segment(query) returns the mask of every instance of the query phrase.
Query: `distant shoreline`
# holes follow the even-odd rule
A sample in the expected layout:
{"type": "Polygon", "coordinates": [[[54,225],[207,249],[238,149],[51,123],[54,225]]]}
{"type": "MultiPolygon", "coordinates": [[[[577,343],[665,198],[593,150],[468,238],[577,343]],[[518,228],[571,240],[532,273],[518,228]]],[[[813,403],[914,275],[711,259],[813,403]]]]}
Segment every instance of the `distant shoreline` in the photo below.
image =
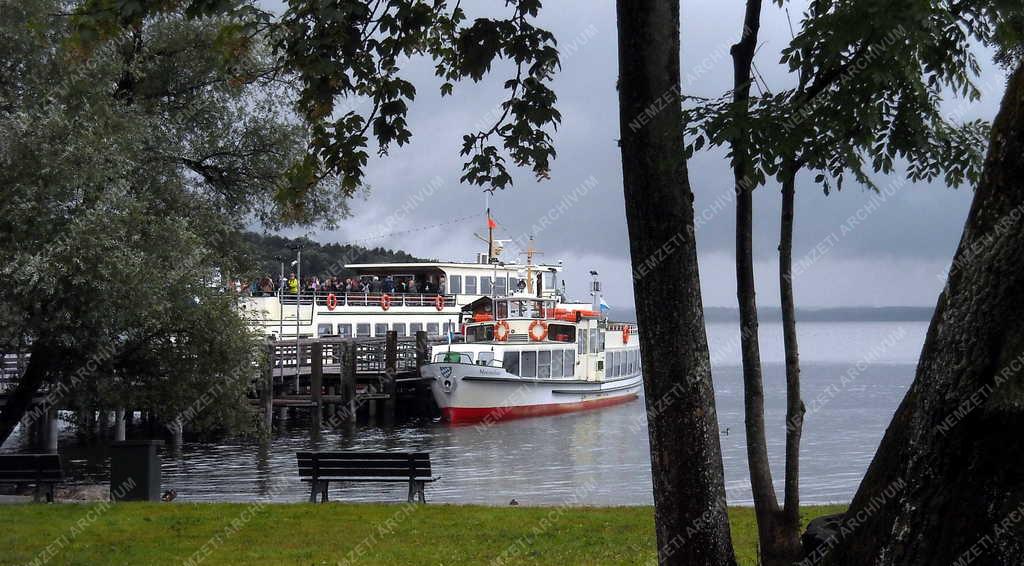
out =
{"type": "MultiPolygon", "coordinates": [[[[930,322],[935,307],[889,306],[891,307],[850,307],[797,309],[797,322],[930,322]]],[[[726,307],[705,307],[706,322],[739,322],[738,309],[726,307]]],[[[759,322],[782,322],[781,309],[777,307],[761,307],[759,311],[759,322]]],[[[636,322],[635,310],[631,308],[612,308],[610,318],[617,321],[628,322],[636,322]]]]}

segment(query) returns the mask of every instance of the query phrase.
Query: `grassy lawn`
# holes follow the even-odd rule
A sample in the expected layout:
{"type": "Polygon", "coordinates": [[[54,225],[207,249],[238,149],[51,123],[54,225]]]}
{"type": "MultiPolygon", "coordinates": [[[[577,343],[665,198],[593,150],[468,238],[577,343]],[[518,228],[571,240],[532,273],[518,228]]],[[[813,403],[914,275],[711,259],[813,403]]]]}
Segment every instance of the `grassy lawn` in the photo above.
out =
{"type": "MultiPolygon", "coordinates": [[[[453,506],[449,505],[281,504],[212,504],[106,503],[102,504],[0,505],[0,564],[176,564],[314,565],[333,564],[463,565],[468,564],[546,564],[564,566],[579,564],[614,564],[633,565],[649,563],[655,558],[652,507],[574,508],[453,506]]],[[[752,508],[731,508],[732,533],[741,564],[755,565],[756,530],[752,508]]],[[[842,507],[809,507],[804,510],[805,521],[820,515],[842,511],[842,507]]]]}

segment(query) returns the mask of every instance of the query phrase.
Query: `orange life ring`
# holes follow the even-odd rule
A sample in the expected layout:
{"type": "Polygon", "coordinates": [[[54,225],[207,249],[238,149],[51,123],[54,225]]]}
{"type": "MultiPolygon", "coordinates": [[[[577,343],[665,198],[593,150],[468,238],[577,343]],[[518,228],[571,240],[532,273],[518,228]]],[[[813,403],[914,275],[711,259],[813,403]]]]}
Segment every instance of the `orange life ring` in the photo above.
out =
{"type": "Polygon", "coordinates": [[[510,329],[509,325],[507,321],[502,320],[494,324],[494,336],[496,341],[503,342],[507,341],[509,337],[510,333],[510,329]]]}
{"type": "Polygon", "coordinates": [[[630,325],[624,325],[622,331],[622,336],[623,344],[628,344],[631,333],[630,325]]]}
{"type": "Polygon", "coordinates": [[[329,311],[333,311],[337,306],[337,296],[333,293],[329,293],[326,298],[326,305],[329,311]]]}
{"type": "Polygon", "coordinates": [[[381,308],[385,311],[389,310],[392,304],[392,299],[390,295],[386,294],[381,296],[380,303],[381,308]]]}
{"type": "Polygon", "coordinates": [[[437,311],[442,311],[444,307],[444,299],[441,295],[437,295],[435,298],[435,307],[437,311]]]}
{"type": "Polygon", "coordinates": [[[530,325],[528,330],[531,340],[536,341],[544,341],[548,335],[548,326],[544,321],[538,320],[534,320],[530,325]],[[541,329],[539,334],[535,333],[536,328],[541,329]]]}

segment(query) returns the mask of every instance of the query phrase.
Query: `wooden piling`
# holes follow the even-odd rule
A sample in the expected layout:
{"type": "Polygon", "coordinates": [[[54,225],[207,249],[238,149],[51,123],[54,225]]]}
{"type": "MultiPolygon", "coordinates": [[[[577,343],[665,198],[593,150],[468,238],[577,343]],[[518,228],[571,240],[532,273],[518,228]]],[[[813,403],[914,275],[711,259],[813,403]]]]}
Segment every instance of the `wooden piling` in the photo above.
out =
{"type": "Polygon", "coordinates": [[[343,351],[341,363],[341,389],[345,404],[345,410],[348,422],[356,423],[358,405],[356,397],[356,346],[353,341],[349,340],[343,344],[343,351]]]}
{"type": "Polygon", "coordinates": [[[322,406],[323,361],[323,344],[318,341],[310,344],[310,356],[311,360],[310,369],[310,382],[311,396],[313,404],[313,425],[315,429],[319,429],[321,424],[322,406]]]}
{"type": "Polygon", "coordinates": [[[263,433],[268,436],[272,433],[273,413],[273,404],[274,386],[273,375],[275,364],[277,360],[277,350],[273,344],[268,347],[267,363],[263,370],[261,384],[261,398],[263,410],[263,433]]]}
{"type": "Polygon", "coordinates": [[[383,381],[384,393],[388,394],[384,402],[384,415],[386,419],[392,419],[396,416],[397,404],[396,378],[397,376],[397,349],[398,343],[397,332],[392,330],[387,332],[385,346],[385,369],[382,381],[383,381]]]}
{"type": "Polygon", "coordinates": [[[125,417],[126,411],[123,407],[115,411],[114,441],[126,441],[126,424],[125,417]]]}
{"type": "Polygon", "coordinates": [[[430,350],[428,340],[428,335],[426,331],[417,331],[415,334],[415,339],[416,343],[415,347],[416,353],[416,360],[417,374],[420,367],[429,363],[430,350]]]}

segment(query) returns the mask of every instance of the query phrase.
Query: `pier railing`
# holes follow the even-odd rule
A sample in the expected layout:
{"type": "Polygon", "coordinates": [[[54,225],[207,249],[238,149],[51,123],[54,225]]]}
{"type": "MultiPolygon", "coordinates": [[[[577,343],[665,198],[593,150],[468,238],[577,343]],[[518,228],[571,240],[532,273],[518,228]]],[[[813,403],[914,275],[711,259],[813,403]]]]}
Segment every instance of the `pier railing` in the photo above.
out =
{"type": "MultiPolygon", "coordinates": [[[[271,352],[270,363],[276,375],[292,375],[309,373],[313,365],[313,345],[318,343],[321,354],[320,366],[325,373],[338,373],[342,371],[346,347],[353,348],[356,373],[384,373],[388,368],[388,341],[384,338],[321,338],[317,339],[301,339],[297,341],[268,341],[271,352]]],[[[416,372],[418,356],[429,356],[429,348],[446,341],[437,337],[421,339],[415,337],[397,337],[394,341],[394,370],[399,373],[416,372]]]]}
{"type": "Polygon", "coordinates": [[[0,392],[6,391],[14,387],[20,378],[28,364],[29,355],[26,351],[19,353],[13,353],[3,354],[2,361],[0,364],[0,392]]]}

